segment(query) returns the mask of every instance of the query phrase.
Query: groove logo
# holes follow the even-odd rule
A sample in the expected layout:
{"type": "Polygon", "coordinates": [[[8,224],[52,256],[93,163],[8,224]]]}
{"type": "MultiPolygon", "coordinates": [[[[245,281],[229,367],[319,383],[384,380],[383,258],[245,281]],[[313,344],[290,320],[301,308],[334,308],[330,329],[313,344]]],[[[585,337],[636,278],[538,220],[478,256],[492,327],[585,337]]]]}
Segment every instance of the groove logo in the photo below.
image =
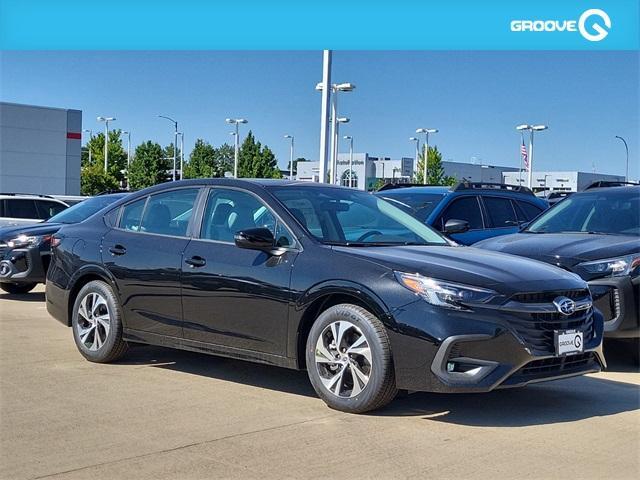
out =
{"type": "Polygon", "coordinates": [[[574,32],[578,31],[586,40],[593,42],[601,41],[607,36],[611,27],[611,20],[608,14],[600,9],[588,9],[581,14],[578,20],[559,20],[549,19],[545,20],[541,19],[529,20],[512,20],[510,24],[510,28],[512,32],[574,32]]]}

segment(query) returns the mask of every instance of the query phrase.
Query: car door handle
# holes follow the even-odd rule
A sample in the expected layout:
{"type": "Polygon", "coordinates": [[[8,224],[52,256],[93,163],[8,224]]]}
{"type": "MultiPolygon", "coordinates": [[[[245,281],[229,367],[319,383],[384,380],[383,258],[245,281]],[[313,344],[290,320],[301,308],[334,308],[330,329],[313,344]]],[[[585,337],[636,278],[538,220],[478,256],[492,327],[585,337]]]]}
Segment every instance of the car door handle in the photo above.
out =
{"type": "Polygon", "coordinates": [[[118,244],[113,246],[108,249],[110,253],[114,256],[124,255],[126,252],[126,248],[123,246],[118,244]]]}
{"type": "Polygon", "coordinates": [[[190,258],[185,260],[185,262],[193,268],[202,267],[206,265],[206,260],[203,258],[198,256],[194,256],[190,258]]]}

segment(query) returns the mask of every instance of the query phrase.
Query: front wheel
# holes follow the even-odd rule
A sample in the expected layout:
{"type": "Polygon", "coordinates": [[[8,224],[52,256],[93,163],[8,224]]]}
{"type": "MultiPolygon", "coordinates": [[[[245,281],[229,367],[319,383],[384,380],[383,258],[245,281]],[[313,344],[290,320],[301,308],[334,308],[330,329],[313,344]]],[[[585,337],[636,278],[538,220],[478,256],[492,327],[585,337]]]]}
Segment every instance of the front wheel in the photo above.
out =
{"type": "Polygon", "coordinates": [[[32,290],[36,287],[37,283],[0,283],[0,289],[10,294],[26,294],[32,290]]]}
{"type": "Polygon", "coordinates": [[[128,348],[128,344],[122,339],[122,319],[120,307],[113,291],[109,285],[102,281],[91,281],[84,286],[77,295],[73,308],[72,327],[75,343],[81,354],[89,361],[100,363],[107,363],[115,361],[124,355],[128,348]]]}
{"type": "Polygon", "coordinates": [[[306,362],[309,378],[316,392],[330,408],[352,413],[360,413],[380,408],[392,401],[397,392],[391,352],[386,329],[379,319],[362,307],[350,304],[341,304],[329,308],[320,315],[312,327],[306,344],[306,362]]]}

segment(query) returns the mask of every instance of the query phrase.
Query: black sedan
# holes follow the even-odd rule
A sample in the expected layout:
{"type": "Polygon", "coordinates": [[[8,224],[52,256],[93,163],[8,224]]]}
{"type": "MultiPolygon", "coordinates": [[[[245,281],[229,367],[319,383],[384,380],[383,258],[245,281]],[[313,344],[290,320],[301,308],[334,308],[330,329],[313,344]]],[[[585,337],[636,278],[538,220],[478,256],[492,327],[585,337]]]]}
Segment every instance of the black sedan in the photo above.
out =
{"type": "Polygon", "coordinates": [[[640,186],[589,189],[581,193],[575,193],[544,213],[519,233],[479,242],[476,247],[525,256],[546,262],[576,273],[588,282],[596,306],[604,315],[605,337],[627,339],[640,337],[640,294],[640,186]]]}
{"type": "Polygon", "coordinates": [[[124,196],[126,194],[111,194],[93,197],[64,210],[44,222],[35,224],[0,228],[0,289],[12,294],[22,294],[31,291],[37,284],[45,281],[46,274],[50,261],[50,242],[53,234],[57,232],[63,225],[77,223],[82,221],[124,196]]]}
{"type": "Polygon", "coordinates": [[[79,352],[92,362],[112,362],[124,355],[130,343],[155,344],[306,370],[317,393],[331,408],[360,413],[383,406],[394,398],[398,389],[443,392],[480,392],[598,371],[605,363],[601,352],[602,316],[594,311],[587,284],[576,275],[536,261],[456,245],[387,201],[357,190],[303,182],[257,180],[212,179],[175,182],[140,191],[82,223],[61,228],[52,241],[53,257],[46,284],[47,311],[72,329],[79,352]]]}

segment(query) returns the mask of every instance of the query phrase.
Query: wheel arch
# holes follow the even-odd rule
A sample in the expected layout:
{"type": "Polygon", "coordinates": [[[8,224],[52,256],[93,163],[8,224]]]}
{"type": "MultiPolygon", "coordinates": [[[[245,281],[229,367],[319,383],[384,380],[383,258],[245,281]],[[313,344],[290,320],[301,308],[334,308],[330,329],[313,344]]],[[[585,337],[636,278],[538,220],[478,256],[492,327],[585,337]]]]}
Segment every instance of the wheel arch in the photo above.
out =
{"type": "Polygon", "coordinates": [[[302,295],[295,306],[295,318],[297,323],[294,327],[296,332],[294,345],[291,346],[294,352],[295,360],[299,369],[306,369],[305,349],[308,336],[313,324],[320,314],[329,308],[342,303],[347,303],[360,306],[368,310],[387,326],[393,325],[393,318],[387,306],[380,297],[363,285],[348,281],[340,281],[316,285],[302,295]]]}
{"type": "Polygon", "coordinates": [[[67,308],[67,322],[68,326],[71,326],[73,315],[73,307],[77,296],[81,289],[87,284],[92,281],[99,280],[103,281],[109,284],[115,292],[117,292],[117,288],[115,280],[111,274],[107,270],[100,266],[96,265],[86,265],[77,271],[70,280],[69,285],[69,292],[67,308]]]}

